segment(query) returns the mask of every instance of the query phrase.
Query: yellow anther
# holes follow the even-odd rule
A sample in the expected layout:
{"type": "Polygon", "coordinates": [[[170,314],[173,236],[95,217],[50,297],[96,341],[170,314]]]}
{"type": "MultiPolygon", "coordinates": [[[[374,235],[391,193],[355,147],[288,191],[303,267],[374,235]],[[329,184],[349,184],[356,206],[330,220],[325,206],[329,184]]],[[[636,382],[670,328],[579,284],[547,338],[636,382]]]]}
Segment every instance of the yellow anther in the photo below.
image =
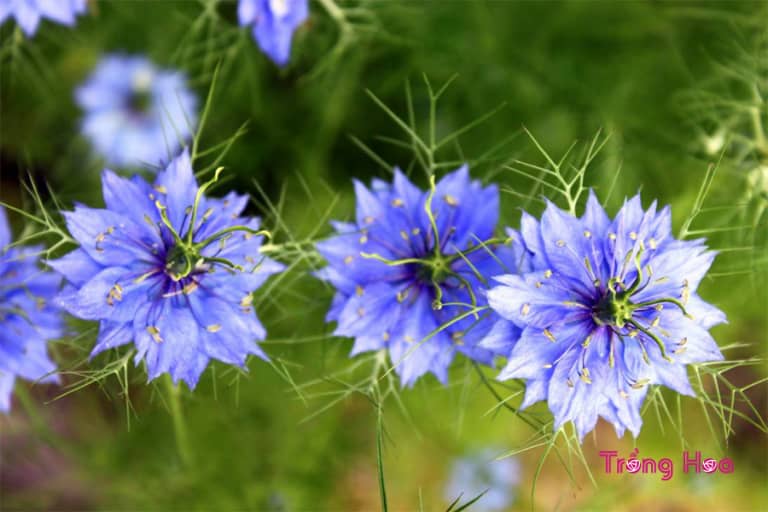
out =
{"type": "Polygon", "coordinates": [[[162,194],[167,194],[167,189],[165,186],[161,185],[156,185],[152,188],[154,188],[154,190],[162,194]]]}
{"type": "Polygon", "coordinates": [[[662,304],[658,304],[655,306],[655,310],[660,311],[664,310],[663,309],[663,305],[662,304]]]}
{"type": "Polygon", "coordinates": [[[406,342],[411,343],[415,342],[414,338],[409,335],[405,335],[404,338],[406,342]]]}
{"type": "Polygon", "coordinates": [[[580,376],[581,380],[587,384],[591,384],[592,382],[589,373],[588,369],[586,367],[582,369],[580,376]]]}
{"type": "Polygon", "coordinates": [[[640,379],[630,386],[635,389],[640,389],[644,386],[650,382],[650,379],[640,379]]]}
{"type": "Polygon", "coordinates": [[[411,231],[414,236],[418,236],[420,233],[420,228],[416,227],[418,228],[413,228],[412,231],[411,231]]]}
{"type": "Polygon", "coordinates": [[[588,230],[584,230],[584,232],[583,233],[586,238],[589,239],[592,237],[592,233],[588,230]]]}
{"type": "Polygon", "coordinates": [[[574,384],[570,378],[569,377],[566,381],[566,385],[567,384],[569,388],[574,388],[574,384]]]}
{"type": "Polygon", "coordinates": [[[530,304],[528,303],[526,303],[522,305],[521,310],[521,314],[524,316],[528,315],[530,311],[530,304]]]}
{"type": "Polygon", "coordinates": [[[122,300],[122,296],[123,288],[119,284],[115,284],[110,290],[107,297],[106,301],[108,305],[113,306],[115,300],[120,301],[122,300]]]}
{"type": "Polygon", "coordinates": [[[408,241],[409,237],[407,232],[403,230],[399,232],[401,236],[404,240],[408,241]]]}
{"type": "Polygon", "coordinates": [[[648,242],[649,243],[649,247],[654,250],[658,247],[657,242],[655,239],[656,238],[650,238],[648,242]]]}
{"type": "Polygon", "coordinates": [[[404,302],[408,295],[408,290],[406,289],[401,291],[400,291],[396,294],[396,298],[399,303],[400,303],[404,302]]]}
{"type": "Polygon", "coordinates": [[[638,234],[636,232],[632,231],[629,235],[630,239],[635,240],[637,240],[638,236],[638,234]]]}
{"type": "Polygon", "coordinates": [[[583,349],[584,348],[586,348],[590,345],[592,336],[591,335],[587,336],[587,337],[582,344],[583,349]]]}
{"type": "Polygon", "coordinates": [[[191,281],[186,285],[184,286],[182,291],[185,295],[189,295],[198,289],[198,285],[196,281],[191,281]]]}
{"type": "Polygon", "coordinates": [[[673,353],[676,354],[680,354],[684,353],[687,349],[687,347],[685,346],[681,346],[675,350],[674,351],[673,353]]]}
{"type": "Polygon", "coordinates": [[[545,271],[543,275],[544,275],[545,278],[550,279],[553,274],[553,272],[549,269],[545,271]]]}
{"type": "Polygon", "coordinates": [[[389,341],[390,337],[390,336],[389,332],[385,331],[382,335],[382,339],[385,341],[389,341]]]}
{"type": "Polygon", "coordinates": [[[565,241],[561,239],[556,241],[556,245],[559,247],[563,247],[567,244],[566,243],[565,241]]]}
{"type": "Polygon", "coordinates": [[[146,331],[151,335],[155,342],[160,343],[164,340],[163,339],[160,334],[160,330],[157,327],[153,326],[146,326],[146,331]]]}
{"type": "Polygon", "coordinates": [[[364,293],[364,289],[362,286],[358,285],[357,284],[355,292],[357,296],[362,296],[364,293]]]}
{"type": "Polygon", "coordinates": [[[244,309],[250,308],[252,306],[253,302],[253,296],[249,294],[248,293],[240,302],[240,307],[244,309]]]}
{"type": "Polygon", "coordinates": [[[640,331],[634,330],[633,330],[629,332],[628,335],[630,338],[634,338],[638,336],[639,332],[640,331]]]}
{"type": "Polygon", "coordinates": [[[658,316],[652,321],[651,326],[652,327],[658,327],[660,323],[660,316],[658,316]]]}
{"type": "Polygon", "coordinates": [[[372,216],[367,216],[363,219],[366,224],[372,224],[375,220],[376,219],[372,216]]]}
{"type": "Polygon", "coordinates": [[[459,205],[459,204],[458,200],[454,197],[448,194],[447,193],[444,197],[445,202],[450,206],[455,207],[459,205]]]}
{"type": "Polygon", "coordinates": [[[360,244],[364,244],[368,242],[368,236],[364,234],[359,238],[359,242],[360,244]]]}
{"type": "Polygon", "coordinates": [[[688,341],[687,337],[685,337],[681,339],[679,343],[678,341],[678,345],[682,346],[686,345],[688,341]]]}
{"type": "Polygon", "coordinates": [[[549,369],[553,367],[553,365],[551,364],[544,364],[542,367],[542,368],[547,369],[549,369]]]}
{"type": "Polygon", "coordinates": [[[215,333],[221,330],[222,326],[219,324],[213,324],[207,326],[206,329],[208,332],[215,333]]]}
{"type": "Polygon", "coordinates": [[[352,263],[354,259],[354,256],[350,255],[349,255],[344,258],[344,263],[348,265],[352,263]]]}
{"type": "Polygon", "coordinates": [[[404,204],[403,200],[399,198],[396,198],[391,201],[391,205],[394,207],[400,207],[404,205],[404,204]]]}
{"type": "Polygon", "coordinates": [[[543,333],[551,342],[555,342],[556,340],[554,336],[550,330],[549,329],[545,329],[544,328],[543,333]]]}
{"type": "Polygon", "coordinates": [[[611,241],[615,241],[617,239],[617,235],[613,233],[609,233],[608,237],[611,241]]]}
{"type": "Polygon", "coordinates": [[[620,389],[619,394],[622,398],[627,399],[629,398],[629,394],[622,390],[621,391],[620,389]]]}
{"type": "Polygon", "coordinates": [[[536,288],[540,288],[544,285],[539,281],[538,280],[535,284],[536,288]]]}

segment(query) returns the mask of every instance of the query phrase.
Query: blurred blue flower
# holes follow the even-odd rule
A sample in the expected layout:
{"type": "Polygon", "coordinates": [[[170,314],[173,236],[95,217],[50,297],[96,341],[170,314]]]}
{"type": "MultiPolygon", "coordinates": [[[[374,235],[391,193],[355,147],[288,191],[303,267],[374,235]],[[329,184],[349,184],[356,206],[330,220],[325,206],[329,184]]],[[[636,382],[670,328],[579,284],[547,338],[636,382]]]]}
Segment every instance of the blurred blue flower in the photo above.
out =
{"type": "Polygon", "coordinates": [[[517,458],[509,457],[501,459],[495,459],[501,451],[490,448],[456,460],[453,465],[450,477],[445,489],[445,498],[450,504],[461,495],[460,503],[465,503],[484,493],[482,497],[469,508],[473,511],[488,512],[505,510],[513,504],[515,499],[515,490],[521,479],[521,465],[517,458]]]}
{"type": "Polygon", "coordinates": [[[59,289],[61,278],[54,273],[41,271],[38,264],[39,247],[11,248],[11,233],[4,209],[0,205],[0,411],[9,412],[15,378],[20,377],[30,381],[49,383],[59,383],[58,376],[53,373],[56,369],[55,363],[48,357],[46,347],[48,340],[60,337],[62,333],[61,311],[51,303],[59,289]]]}
{"type": "Polygon", "coordinates": [[[29,38],[34,35],[42,18],[46,18],[61,24],[69,26],[74,25],[76,16],[86,11],[86,0],[0,0],[0,24],[4,23],[11,15],[29,38]]]}
{"type": "Polygon", "coordinates": [[[69,231],[82,247],[49,264],[65,277],[68,282],[57,301],[76,317],[100,322],[99,336],[93,354],[134,341],[137,351],[134,362],[145,361],[150,381],[166,371],[177,382],[183,379],[192,389],[211,358],[243,367],[249,353],[267,359],[255,341],[264,339],[265,331],[254,312],[251,295],[270,275],[282,270],[282,265],[260,255],[259,219],[239,216],[247,204],[247,197],[231,193],[221,199],[205,198],[204,191],[213,181],[198,188],[187,151],[171,162],[151,186],[139,177],[127,180],[105,169],[102,178],[103,192],[106,209],[93,209],[81,205],[64,214],[69,231]]]}
{"type": "MultiPolygon", "coordinates": [[[[431,371],[442,383],[447,383],[447,370],[457,351],[476,361],[492,365],[495,353],[492,344],[482,349],[476,343],[488,334],[496,318],[488,309],[455,321],[458,317],[486,304],[483,294],[489,276],[518,271],[524,246],[506,239],[493,239],[499,212],[499,194],[496,186],[483,187],[478,181],[471,181],[467,165],[444,177],[431,191],[424,192],[415,187],[400,170],[396,168],[393,184],[374,179],[371,190],[355,180],[357,206],[356,221],[351,223],[333,222],[337,234],[316,246],[329,265],[317,275],[333,284],[337,291],[326,321],[337,321],[336,335],[356,338],[351,355],[386,348],[404,386],[412,385],[421,375],[431,371]]],[[[504,332],[507,339],[518,331],[513,327],[504,332]]]]}
{"type": "Polygon", "coordinates": [[[488,292],[490,306],[501,316],[524,329],[498,379],[520,378],[528,380],[522,408],[545,399],[554,415],[556,429],[573,420],[580,438],[593,429],[599,416],[612,423],[619,437],[628,429],[637,437],[641,428],[640,408],[650,384],[662,384],[684,395],[694,395],[686,373],[686,364],[721,360],[723,356],[707,329],[725,321],[725,314],[695,294],[716,253],[706,250],[703,240],[681,241],[672,237],[670,207],[657,212],[655,203],[644,212],[639,195],[627,200],[612,222],[594,195],[591,191],[584,216],[577,219],[549,202],[540,222],[524,212],[520,232],[530,254],[534,271],[523,275],[510,275],[496,278],[501,284],[488,292]]]}
{"type": "Polygon", "coordinates": [[[290,58],[292,37],[294,32],[308,17],[308,0],[239,0],[238,9],[238,15],[240,26],[253,26],[253,35],[262,51],[279,66],[285,66],[290,58]]]}
{"type": "Polygon", "coordinates": [[[84,111],[81,129],[98,153],[111,165],[122,167],[153,166],[158,169],[180,150],[182,144],[191,137],[196,124],[197,112],[197,99],[188,88],[186,78],[182,72],[158,69],[145,57],[111,54],[102,58],[89,78],[76,91],[77,102],[84,111]]]}

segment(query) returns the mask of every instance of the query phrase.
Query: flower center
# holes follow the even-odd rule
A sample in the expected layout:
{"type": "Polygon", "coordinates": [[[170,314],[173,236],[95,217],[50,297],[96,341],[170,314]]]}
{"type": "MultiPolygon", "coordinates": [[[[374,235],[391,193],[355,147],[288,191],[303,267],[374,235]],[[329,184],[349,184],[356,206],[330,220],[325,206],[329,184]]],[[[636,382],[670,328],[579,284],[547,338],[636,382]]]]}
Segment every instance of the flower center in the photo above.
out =
{"type": "Polygon", "coordinates": [[[631,319],[635,306],[629,299],[629,295],[625,293],[614,294],[609,292],[603,297],[593,309],[593,317],[597,323],[605,325],[611,325],[622,328],[631,319]]]}
{"type": "Polygon", "coordinates": [[[149,90],[134,90],[131,94],[128,100],[128,108],[133,114],[140,115],[147,114],[152,106],[152,96],[149,90]]]}
{"type": "MultiPolygon", "coordinates": [[[[244,225],[235,225],[224,228],[218,231],[201,241],[195,241],[194,236],[197,229],[198,209],[204,193],[211,185],[217,181],[223,168],[219,168],[215,172],[213,178],[199,187],[194,202],[189,211],[189,227],[184,235],[179,234],[169,219],[166,206],[158,200],[154,203],[159,212],[162,222],[172,235],[174,242],[166,257],[165,270],[169,277],[175,281],[180,281],[194,272],[208,271],[215,264],[219,264],[236,271],[244,271],[243,267],[227,259],[216,256],[203,256],[202,251],[215,242],[223,249],[227,241],[233,234],[238,233],[247,238],[254,236],[270,236],[267,231],[259,231],[244,225]]],[[[201,217],[200,221],[204,223],[211,213],[207,211],[201,217]]]]}
{"type": "Polygon", "coordinates": [[[450,267],[450,262],[439,253],[434,255],[430,258],[421,260],[417,273],[418,278],[423,282],[437,285],[443,282],[454,273],[450,267]]]}

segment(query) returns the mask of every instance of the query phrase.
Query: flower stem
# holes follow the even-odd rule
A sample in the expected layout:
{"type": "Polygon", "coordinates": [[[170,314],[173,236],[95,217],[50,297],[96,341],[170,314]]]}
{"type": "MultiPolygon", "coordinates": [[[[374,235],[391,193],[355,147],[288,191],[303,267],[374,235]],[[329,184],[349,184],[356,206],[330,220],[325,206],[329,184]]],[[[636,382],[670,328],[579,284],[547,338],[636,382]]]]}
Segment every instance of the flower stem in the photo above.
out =
{"type": "Polygon", "coordinates": [[[166,390],[169,402],[170,411],[173,421],[174,432],[177,450],[182,465],[187,466],[191,460],[191,453],[189,446],[186,424],[181,404],[181,388],[173,383],[170,375],[164,375],[163,380],[166,390]]]}

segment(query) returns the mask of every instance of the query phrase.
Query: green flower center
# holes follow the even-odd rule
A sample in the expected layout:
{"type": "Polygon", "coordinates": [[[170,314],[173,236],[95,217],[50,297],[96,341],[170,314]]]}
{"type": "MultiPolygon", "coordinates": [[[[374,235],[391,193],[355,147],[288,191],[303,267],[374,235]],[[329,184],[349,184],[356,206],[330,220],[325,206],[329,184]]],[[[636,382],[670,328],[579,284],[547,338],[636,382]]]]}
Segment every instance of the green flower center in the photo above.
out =
{"type": "Polygon", "coordinates": [[[617,294],[609,293],[593,308],[593,316],[598,324],[612,325],[620,328],[624,326],[627,322],[631,320],[635,306],[629,299],[629,295],[625,293],[621,293],[617,294]]]}

